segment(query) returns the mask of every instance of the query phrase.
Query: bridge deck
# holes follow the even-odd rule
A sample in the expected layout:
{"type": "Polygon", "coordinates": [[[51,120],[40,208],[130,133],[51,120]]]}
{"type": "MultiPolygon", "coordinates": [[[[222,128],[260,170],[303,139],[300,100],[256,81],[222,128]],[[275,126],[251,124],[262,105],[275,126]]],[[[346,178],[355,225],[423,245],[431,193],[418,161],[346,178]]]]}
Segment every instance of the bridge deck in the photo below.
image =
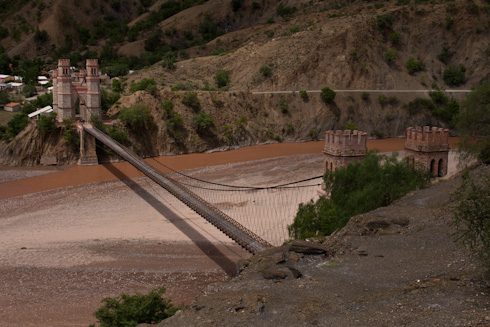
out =
{"type": "Polygon", "coordinates": [[[237,243],[250,252],[254,254],[264,250],[272,245],[260,237],[246,228],[218,209],[198,196],[176,181],[168,177],[163,175],[147,164],[144,160],[116,141],[90,124],[85,122],[77,127],[84,130],[106,145],[155,182],[164,188],[182,202],[220,230],[237,243]]]}

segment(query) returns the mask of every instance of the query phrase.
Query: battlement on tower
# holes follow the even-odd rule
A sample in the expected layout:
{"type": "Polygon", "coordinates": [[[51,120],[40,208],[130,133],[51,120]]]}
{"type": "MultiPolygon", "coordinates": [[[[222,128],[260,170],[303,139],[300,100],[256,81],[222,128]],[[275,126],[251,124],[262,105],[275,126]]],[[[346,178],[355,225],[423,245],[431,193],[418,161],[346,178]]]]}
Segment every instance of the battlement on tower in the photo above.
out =
{"type": "Polygon", "coordinates": [[[58,66],[61,67],[61,66],[66,67],[70,67],[70,59],[58,59],[58,66]]]}
{"type": "Polygon", "coordinates": [[[405,149],[415,151],[430,152],[449,151],[449,144],[448,140],[449,136],[449,130],[443,128],[424,126],[425,127],[418,126],[416,127],[411,127],[407,128],[407,137],[405,145],[405,149]]]}
{"type": "Polygon", "coordinates": [[[58,71],[56,70],[52,70],[51,73],[52,78],[55,79],[58,77],[58,71]]]}
{"type": "Polygon", "coordinates": [[[86,66],[89,67],[98,67],[99,65],[98,63],[98,59],[87,59],[86,62],[86,66]]]}
{"type": "Polygon", "coordinates": [[[323,152],[325,154],[336,156],[364,156],[366,152],[366,147],[367,133],[362,131],[340,130],[332,131],[334,130],[330,130],[325,133],[325,144],[323,152]]]}

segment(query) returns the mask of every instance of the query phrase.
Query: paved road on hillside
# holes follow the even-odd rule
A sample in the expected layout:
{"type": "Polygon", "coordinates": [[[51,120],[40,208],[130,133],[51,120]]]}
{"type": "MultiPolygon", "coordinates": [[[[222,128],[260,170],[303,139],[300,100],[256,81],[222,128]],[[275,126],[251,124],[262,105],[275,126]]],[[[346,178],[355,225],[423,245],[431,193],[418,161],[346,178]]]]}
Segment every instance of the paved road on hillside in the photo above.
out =
{"type": "MultiPolygon", "coordinates": [[[[425,89],[423,90],[334,90],[335,92],[340,93],[360,93],[364,92],[373,93],[427,93],[434,90],[425,89]]],[[[255,91],[251,94],[292,94],[300,91],[255,91]]],[[[445,93],[469,93],[473,90],[444,90],[445,93]]],[[[321,93],[321,90],[308,90],[307,93],[321,93]]]]}

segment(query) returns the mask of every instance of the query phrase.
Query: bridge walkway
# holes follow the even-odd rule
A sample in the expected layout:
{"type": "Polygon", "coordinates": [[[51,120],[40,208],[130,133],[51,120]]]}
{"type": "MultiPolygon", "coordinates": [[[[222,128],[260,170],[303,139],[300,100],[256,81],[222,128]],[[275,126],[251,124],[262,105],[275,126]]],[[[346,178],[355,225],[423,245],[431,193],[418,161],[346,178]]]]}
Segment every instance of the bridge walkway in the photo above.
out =
{"type": "Polygon", "coordinates": [[[128,162],[166,190],[236,242],[245,249],[254,254],[263,251],[272,245],[233,219],[211,204],[207,202],[178,182],[167,176],[163,175],[152,167],[147,164],[143,159],[89,123],[82,123],[78,122],[77,126],[93,136],[111,149],[128,162]]]}

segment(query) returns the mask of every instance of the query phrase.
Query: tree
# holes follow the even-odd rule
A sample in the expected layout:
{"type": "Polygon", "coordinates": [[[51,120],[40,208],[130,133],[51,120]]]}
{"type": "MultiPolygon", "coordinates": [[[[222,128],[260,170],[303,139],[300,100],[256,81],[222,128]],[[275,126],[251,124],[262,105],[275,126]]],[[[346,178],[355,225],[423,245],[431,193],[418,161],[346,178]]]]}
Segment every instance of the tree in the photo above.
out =
{"type": "Polygon", "coordinates": [[[457,121],[457,129],[461,137],[459,147],[464,158],[473,157],[489,165],[490,161],[490,80],[475,88],[461,104],[457,121]]]}
{"type": "Polygon", "coordinates": [[[41,115],[39,118],[38,123],[38,130],[42,137],[43,136],[56,129],[55,119],[56,119],[57,114],[53,112],[48,115],[49,116],[45,116],[41,115]]]}
{"type": "Polygon", "coordinates": [[[143,134],[146,130],[157,128],[154,122],[150,111],[147,105],[137,105],[131,108],[123,108],[120,112],[118,117],[121,122],[132,131],[136,134],[143,134]]]}
{"type": "Polygon", "coordinates": [[[203,134],[209,133],[210,129],[214,126],[214,123],[212,117],[208,114],[205,113],[201,111],[199,113],[192,117],[192,119],[195,128],[198,133],[203,134]]]}
{"type": "Polygon", "coordinates": [[[321,97],[327,104],[333,102],[335,98],[336,94],[337,93],[328,87],[324,87],[321,91],[321,97]]]}
{"type": "Polygon", "coordinates": [[[183,104],[194,109],[195,110],[199,110],[200,106],[200,102],[196,92],[192,92],[188,91],[186,93],[185,91],[182,101],[183,104]]]}
{"type": "Polygon", "coordinates": [[[264,65],[260,67],[259,71],[262,76],[266,78],[268,78],[272,76],[272,68],[270,66],[264,65]]]}
{"type": "Polygon", "coordinates": [[[354,216],[391,203],[415,189],[427,186],[430,180],[430,173],[405,164],[405,161],[397,161],[396,154],[390,157],[376,155],[372,153],[368,153],[363,161],[351,163],[334,171],[327,171],[324,177],[325,189],[330,195],[329,199],[321,198],[315,203],[301,204],[292,225],[288,226],[290,236],[296,238],[302,238],[314,236],[325,236],[342,227],[354,216]]]}
{"type": "Polygon", "coordinates": [[[217,87],[220,88],[228,86],[229,80],[229,72],[225,70],[220,70],[214,77],[216,84],[217,87]]]}
{"type": "Polygon", "coordinates": [[[465,83],[466,81],[465,74],[466,68],[462,65],[458,65],[460,66],[451,66],[444,70],[443,77],[444,80],[447,85],[453,87],[459,86],[465,83]]]}

